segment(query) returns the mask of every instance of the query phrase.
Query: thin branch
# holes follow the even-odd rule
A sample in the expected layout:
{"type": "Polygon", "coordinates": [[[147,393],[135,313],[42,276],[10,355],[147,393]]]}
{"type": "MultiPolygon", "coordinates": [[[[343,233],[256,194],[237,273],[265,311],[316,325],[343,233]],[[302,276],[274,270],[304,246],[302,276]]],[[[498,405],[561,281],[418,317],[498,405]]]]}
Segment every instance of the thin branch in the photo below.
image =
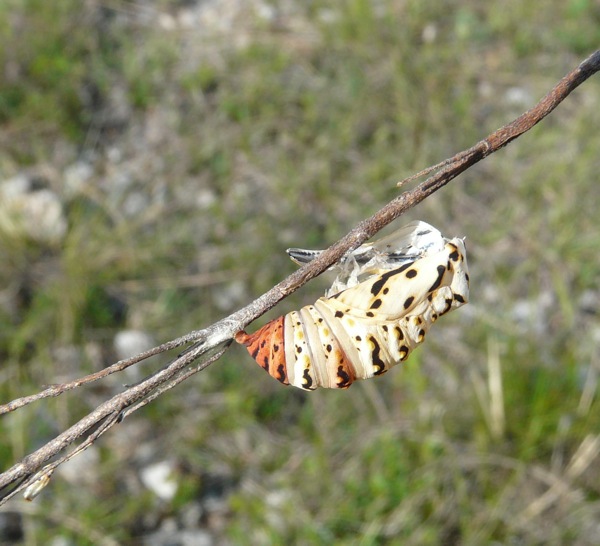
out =
{"type": "Polygon", "coordinates": [[[101,371],[62,385],[53,385],[36,394],[17,399],[0,406],[0,414],[10,412],[40,399],[55,396],[122,370],[152,356],[189,343],[195,343],[162,369],[107,401],[55,438],[0,475],[0,505],[26,487],[37,482],[44,483],[56,467],[82,451],[123,418],[218,359],[227,349],[234,335],[290,294],[335,263],[347,252],[357,247],[399,216],[444,186],[465,170],[509,143],[541,121],[577,87],[600,69],[600,49],[567,75],[537,104],[512,122],[497,130],[470,148],[436,165],[429,167],[399,183],[401,185],[433,172],[428,178],[412,190],[404,192],[369,218],[361,222],[351,231],[314,260],[305,265],[244,308],[204,329],[192,332],[129,359],[123,360],[101,371]],[[86,438],[72,452],[43,467],[45,462],[56,456],[66,448],[82,437],[86,438]],[[195,368],[186,370],[188,366],[199,358],[203,360],[195,368]],[[217,350],[208,357],[209,352],[217,350]]]}
{"type": "Polygon", "coordinates": [[[165,343],[146,351],[127,359],[121,360],[114,364],[97,372],[66,383],[51,385],[39,392],[35,394],[15,399],[3,405],[0,405],[0,415],[14,411],[19,408],[41,399],[51,397],[55,397],[86,384],[99,380],[158,354],[163,353],[187,343],[180,338],[165,343]]]}
{"type": "Polygon", "coordinates": [[[114,425],[121,422],[123,418],[144,405],[139,402],[152,395],[156,388],[162,392],[175,385],[187,377],[209,365],[221,357],[230,345],[230,340],[210,356],[204,359],[191,373],[187,372],[178,377],[181,371],[208,351],[198,346],[191,348],[178,356],[161,370],[105,402],[75,424],[39,449],[27,456],[19,463],[0,475],[0,505],[20,491],[46,476],[50,476],[56,467],[77,455],[89,447],[102,435],[114,425]],[[71,452],[43,467],[44,463],[62,451],[71,444],[88,433],[84,441],[71,452]]]}

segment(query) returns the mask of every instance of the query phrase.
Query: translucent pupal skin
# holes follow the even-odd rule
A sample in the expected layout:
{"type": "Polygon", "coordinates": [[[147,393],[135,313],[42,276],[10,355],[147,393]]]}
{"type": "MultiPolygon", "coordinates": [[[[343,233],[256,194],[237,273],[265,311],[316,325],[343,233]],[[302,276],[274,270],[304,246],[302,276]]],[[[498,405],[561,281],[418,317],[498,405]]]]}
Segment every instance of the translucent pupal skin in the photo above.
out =
{"type": "MultiPolygon", "coordinates": [[[[367,243],[348,253],[337,263],[333,265],[330,269],[337,272],[337,276],[327,293],[328,297],[355,285],[367,277],[387,270],[394,269],[404,264],[434,253],[440,252],[443,248],[445,241],[439,230],[422,221],[414,221],[400,228],[390,234],[375,241],[367,243]]],[[[311,261],[320,255],[324,251],[291,248],[286,251],[294,263],[302,265],[311,261]]]]}
{"type": "Polygon", "coordinates": [[[431,326],[440,316],[467,303],[469,295],[469,279],[464,242],[461,238],[443,239],[440,234],[442,245],[433,244],[415,254],[417,258],[390,269],[379,269],[378,273],[355,285],[332,296],[319,298],[316,303],[276,319],[252,334],[238,333],[235,340],[245,345],[250,353],[265,370],[281,382],[307,390],[319,388],[348,388],[355,380],[364,379],[383,374],[396,364],[405,360],[414,349],[423,342],[431,326]]]}

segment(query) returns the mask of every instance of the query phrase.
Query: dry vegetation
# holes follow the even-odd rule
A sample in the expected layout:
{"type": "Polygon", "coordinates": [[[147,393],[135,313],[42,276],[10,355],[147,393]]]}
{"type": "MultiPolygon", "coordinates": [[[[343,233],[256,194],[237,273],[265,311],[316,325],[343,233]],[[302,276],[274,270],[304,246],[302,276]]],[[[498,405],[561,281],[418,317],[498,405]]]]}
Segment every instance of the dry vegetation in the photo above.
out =
{"type": "MultiPolygon", "coordinates": [[[[323,247],[396,195],[395,181],[472,144],[528,107],[600,43],[600,10],[595,2],[552,0],[541,10],[534,3],[457,1],[203,2],[166,0],[153,2],[6,0],[0,4],[0,393],[2,402],[104,367],[132,348],[122,335],[133,330],[161,342],[210,323],[254,298],[294,269],[284,252],[288,246],[323,247]]],[[[516,142],[468,172],[404,217],[428,221],[448,235],[467,236],[472,283],[470,305],[446,318],[408,362],[381,379],[354,385],[349,391],[305,393],[276,384],[237,347],[215,365],[149,405],[64,468],[33,504],[13,502],[0,511],[0,544],[180,544],[454,544],[596,544],[600,531],[600,413],[598,407],[600,272],[597,186],[600,169],[600,79],[586,82],[553,115],[516,142]],[[155,469],[168,469],[176,490],[158,495],[155,469]]],[[[114,393],[160,364],[149,362],[136,371],[0,418],[0,468],[6,468],[114,393]]],[[[277,307],[280,313],[316,299],[328,282],[320,278],[277,307]]]]}

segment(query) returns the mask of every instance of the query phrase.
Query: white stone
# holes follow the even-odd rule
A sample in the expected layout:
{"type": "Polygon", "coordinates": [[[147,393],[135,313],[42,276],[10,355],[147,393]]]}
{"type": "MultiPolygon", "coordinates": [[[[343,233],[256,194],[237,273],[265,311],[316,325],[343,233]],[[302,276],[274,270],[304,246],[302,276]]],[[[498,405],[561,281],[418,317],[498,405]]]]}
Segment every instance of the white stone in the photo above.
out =
{"type": "Polygon", "coordinates": [[[177,490],[177,483],[173,476],[174,472],[174,463],[171,461],[163,461],[144,467],[140,472],[140,478],[143,484],[157,496],[162,500],[169,501],[173,498],[177,490]]]}
{"type": "Polygon", "coordinates": [[[27,238],[39,243],[54,244],[60,243],[66,234],[67,228],[67,221],[64,215],[62,202],[56,194],[48,189],[29,191],[29,182],[26,178],[17,177],[0,184],[0,230],[9,235],[16,238],[27,238]]]}

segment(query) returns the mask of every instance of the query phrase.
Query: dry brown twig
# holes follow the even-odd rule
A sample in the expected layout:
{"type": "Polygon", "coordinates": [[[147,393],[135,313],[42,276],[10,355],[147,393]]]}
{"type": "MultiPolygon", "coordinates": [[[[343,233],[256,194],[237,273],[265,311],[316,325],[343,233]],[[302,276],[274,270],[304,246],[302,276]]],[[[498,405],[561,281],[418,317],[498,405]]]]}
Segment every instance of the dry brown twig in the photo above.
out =
{"type": "Polygon", "coordinates": [[[55,396],[123,370],[150,357],[189,343],[193,344],[160,370],[108,400],[55,438],[0,475],[0,506],[20,491],[26,490],[26,497],[33,498],[46,484],[55,468],[84,450],[114,425],[164,392],[205,368],[222,356],[229,346],[234,335],[297,289],[335,263],[347,252],[359,246],[395,219],[445,185],[465,170],[504,146],[530,129],[550,113],[576,88],[600,69],[600,50],[597,50],[557,83],[554,88],[532,108],[508,124],[498,129],[472,147],[436,165],[431,166],[399,183],[400,186],[423,176],[435,173],[412,190],[405,191],[369,218],[361,222],[352,230],[313,261],[302,267],[244,308],[204,329],[192,332],[128,359],[120,361],[98,372],[64,384],[53,385],[35,394],[17,399],[0,406],[0,414],[11,412],[40,399],[55,396]],[[82,442],[70,452],[44,466],[45,463],[82,437],[82,442]],[[198,364],[190,367],[198,359],[198,364]]]}

